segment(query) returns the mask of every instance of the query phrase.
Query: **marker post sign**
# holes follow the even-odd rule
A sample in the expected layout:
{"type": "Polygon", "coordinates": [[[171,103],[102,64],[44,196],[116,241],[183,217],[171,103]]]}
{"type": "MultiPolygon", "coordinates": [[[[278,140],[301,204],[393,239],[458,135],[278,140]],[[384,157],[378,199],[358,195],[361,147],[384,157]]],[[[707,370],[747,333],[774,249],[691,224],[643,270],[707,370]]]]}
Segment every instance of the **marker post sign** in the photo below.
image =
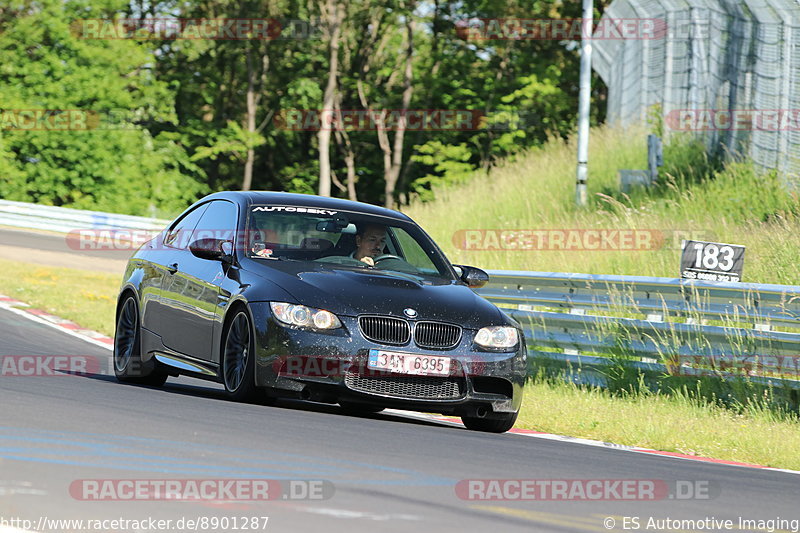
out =
{"type": "Polygon", "coordinates": [[[743,266],[745,247],[739,245],[687,240],[682,243],[681,270],[681,277],[685,279],[694,279],[708,281],[716,281],[737,282],[741,281],[743,266]]]}

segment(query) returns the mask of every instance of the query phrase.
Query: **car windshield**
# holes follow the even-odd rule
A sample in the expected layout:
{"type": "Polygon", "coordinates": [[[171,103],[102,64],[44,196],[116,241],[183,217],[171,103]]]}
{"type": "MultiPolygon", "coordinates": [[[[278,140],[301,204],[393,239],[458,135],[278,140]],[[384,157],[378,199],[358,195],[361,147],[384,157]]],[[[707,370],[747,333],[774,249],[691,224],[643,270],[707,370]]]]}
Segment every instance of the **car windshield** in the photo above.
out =
{"type": "Polygon", "coordinates": [[[317,208],[294,206],[262,206],[251,206],[247,231],[249,241],[248,254],[253,259],[312,261],[336,267],[382,270],[417,277],[433,277],[452,280],[453,276],[446,260],[428,236],[415,224],[388,218],[365,215],[360,213],[328,210],[317,208]]]}

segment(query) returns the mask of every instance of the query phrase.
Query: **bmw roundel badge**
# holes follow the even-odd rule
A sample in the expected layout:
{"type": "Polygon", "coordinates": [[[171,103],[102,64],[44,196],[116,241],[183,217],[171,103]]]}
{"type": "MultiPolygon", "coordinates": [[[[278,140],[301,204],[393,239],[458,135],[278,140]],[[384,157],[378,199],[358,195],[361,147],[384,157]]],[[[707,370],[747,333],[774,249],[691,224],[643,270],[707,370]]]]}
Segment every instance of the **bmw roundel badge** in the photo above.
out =
{"type": "Polygon", "coordinates": [[[409,318],[415,318],[417,315],[417,311],[411,308],[407,308],[402,312],[409,318]]]}

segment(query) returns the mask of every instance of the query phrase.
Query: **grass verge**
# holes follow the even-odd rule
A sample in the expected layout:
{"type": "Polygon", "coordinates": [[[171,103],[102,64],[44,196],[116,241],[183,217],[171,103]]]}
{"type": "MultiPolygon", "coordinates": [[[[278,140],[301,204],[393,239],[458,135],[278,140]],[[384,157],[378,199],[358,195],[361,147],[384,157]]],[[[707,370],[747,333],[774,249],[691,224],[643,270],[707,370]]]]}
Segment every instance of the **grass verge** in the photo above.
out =
{"type": "Polygon", "coordinates": [[[782,468],[800,470],[800,459],[796,452],[800,447],[800,421],[795,414],[776,411],[765,406],[751,405],[738,412],[689,394],[639,394],[626,396],[554,380],[535,379],[526,386],[522,409],[516,427],[628,445],[782,468]]]}
{"type": "Polygon", "coordinates": [[[65,268],[41,266],[20,262],[0,259],[0,270],[3,274],[0,278],[0,294],[19,299],[35,307],[73,321],[84,327],[98,331],[106,335],[113,336],[115,305],[121,281],[119,275],[65,268]]]}

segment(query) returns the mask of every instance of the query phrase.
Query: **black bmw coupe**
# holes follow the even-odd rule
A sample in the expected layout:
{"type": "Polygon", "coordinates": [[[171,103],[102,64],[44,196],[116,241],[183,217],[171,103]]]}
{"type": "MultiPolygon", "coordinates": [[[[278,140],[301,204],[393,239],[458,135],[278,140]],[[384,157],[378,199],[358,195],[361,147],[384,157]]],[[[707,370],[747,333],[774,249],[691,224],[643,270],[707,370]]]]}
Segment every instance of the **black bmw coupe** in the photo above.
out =
{"type": "Polygon", "coordinates": [[[520,407],[526,370],[525,343],[518,323],[470,289],[485,285],[489,276],[477,268],[450,264],[433,240],[408,217],[399,212],[356,202],[306,195],[270,192],[221,192],[199,200],[132,256],[127,266],[118,301],[113,365],[119,381],[161,386],[169,376],[187,375],[219,382],[234,401],[287,397],[331,403],[353,412],[377,412],[387,407],[460,416],[468,429],[503,433],[514,425],[520,407]]]}

